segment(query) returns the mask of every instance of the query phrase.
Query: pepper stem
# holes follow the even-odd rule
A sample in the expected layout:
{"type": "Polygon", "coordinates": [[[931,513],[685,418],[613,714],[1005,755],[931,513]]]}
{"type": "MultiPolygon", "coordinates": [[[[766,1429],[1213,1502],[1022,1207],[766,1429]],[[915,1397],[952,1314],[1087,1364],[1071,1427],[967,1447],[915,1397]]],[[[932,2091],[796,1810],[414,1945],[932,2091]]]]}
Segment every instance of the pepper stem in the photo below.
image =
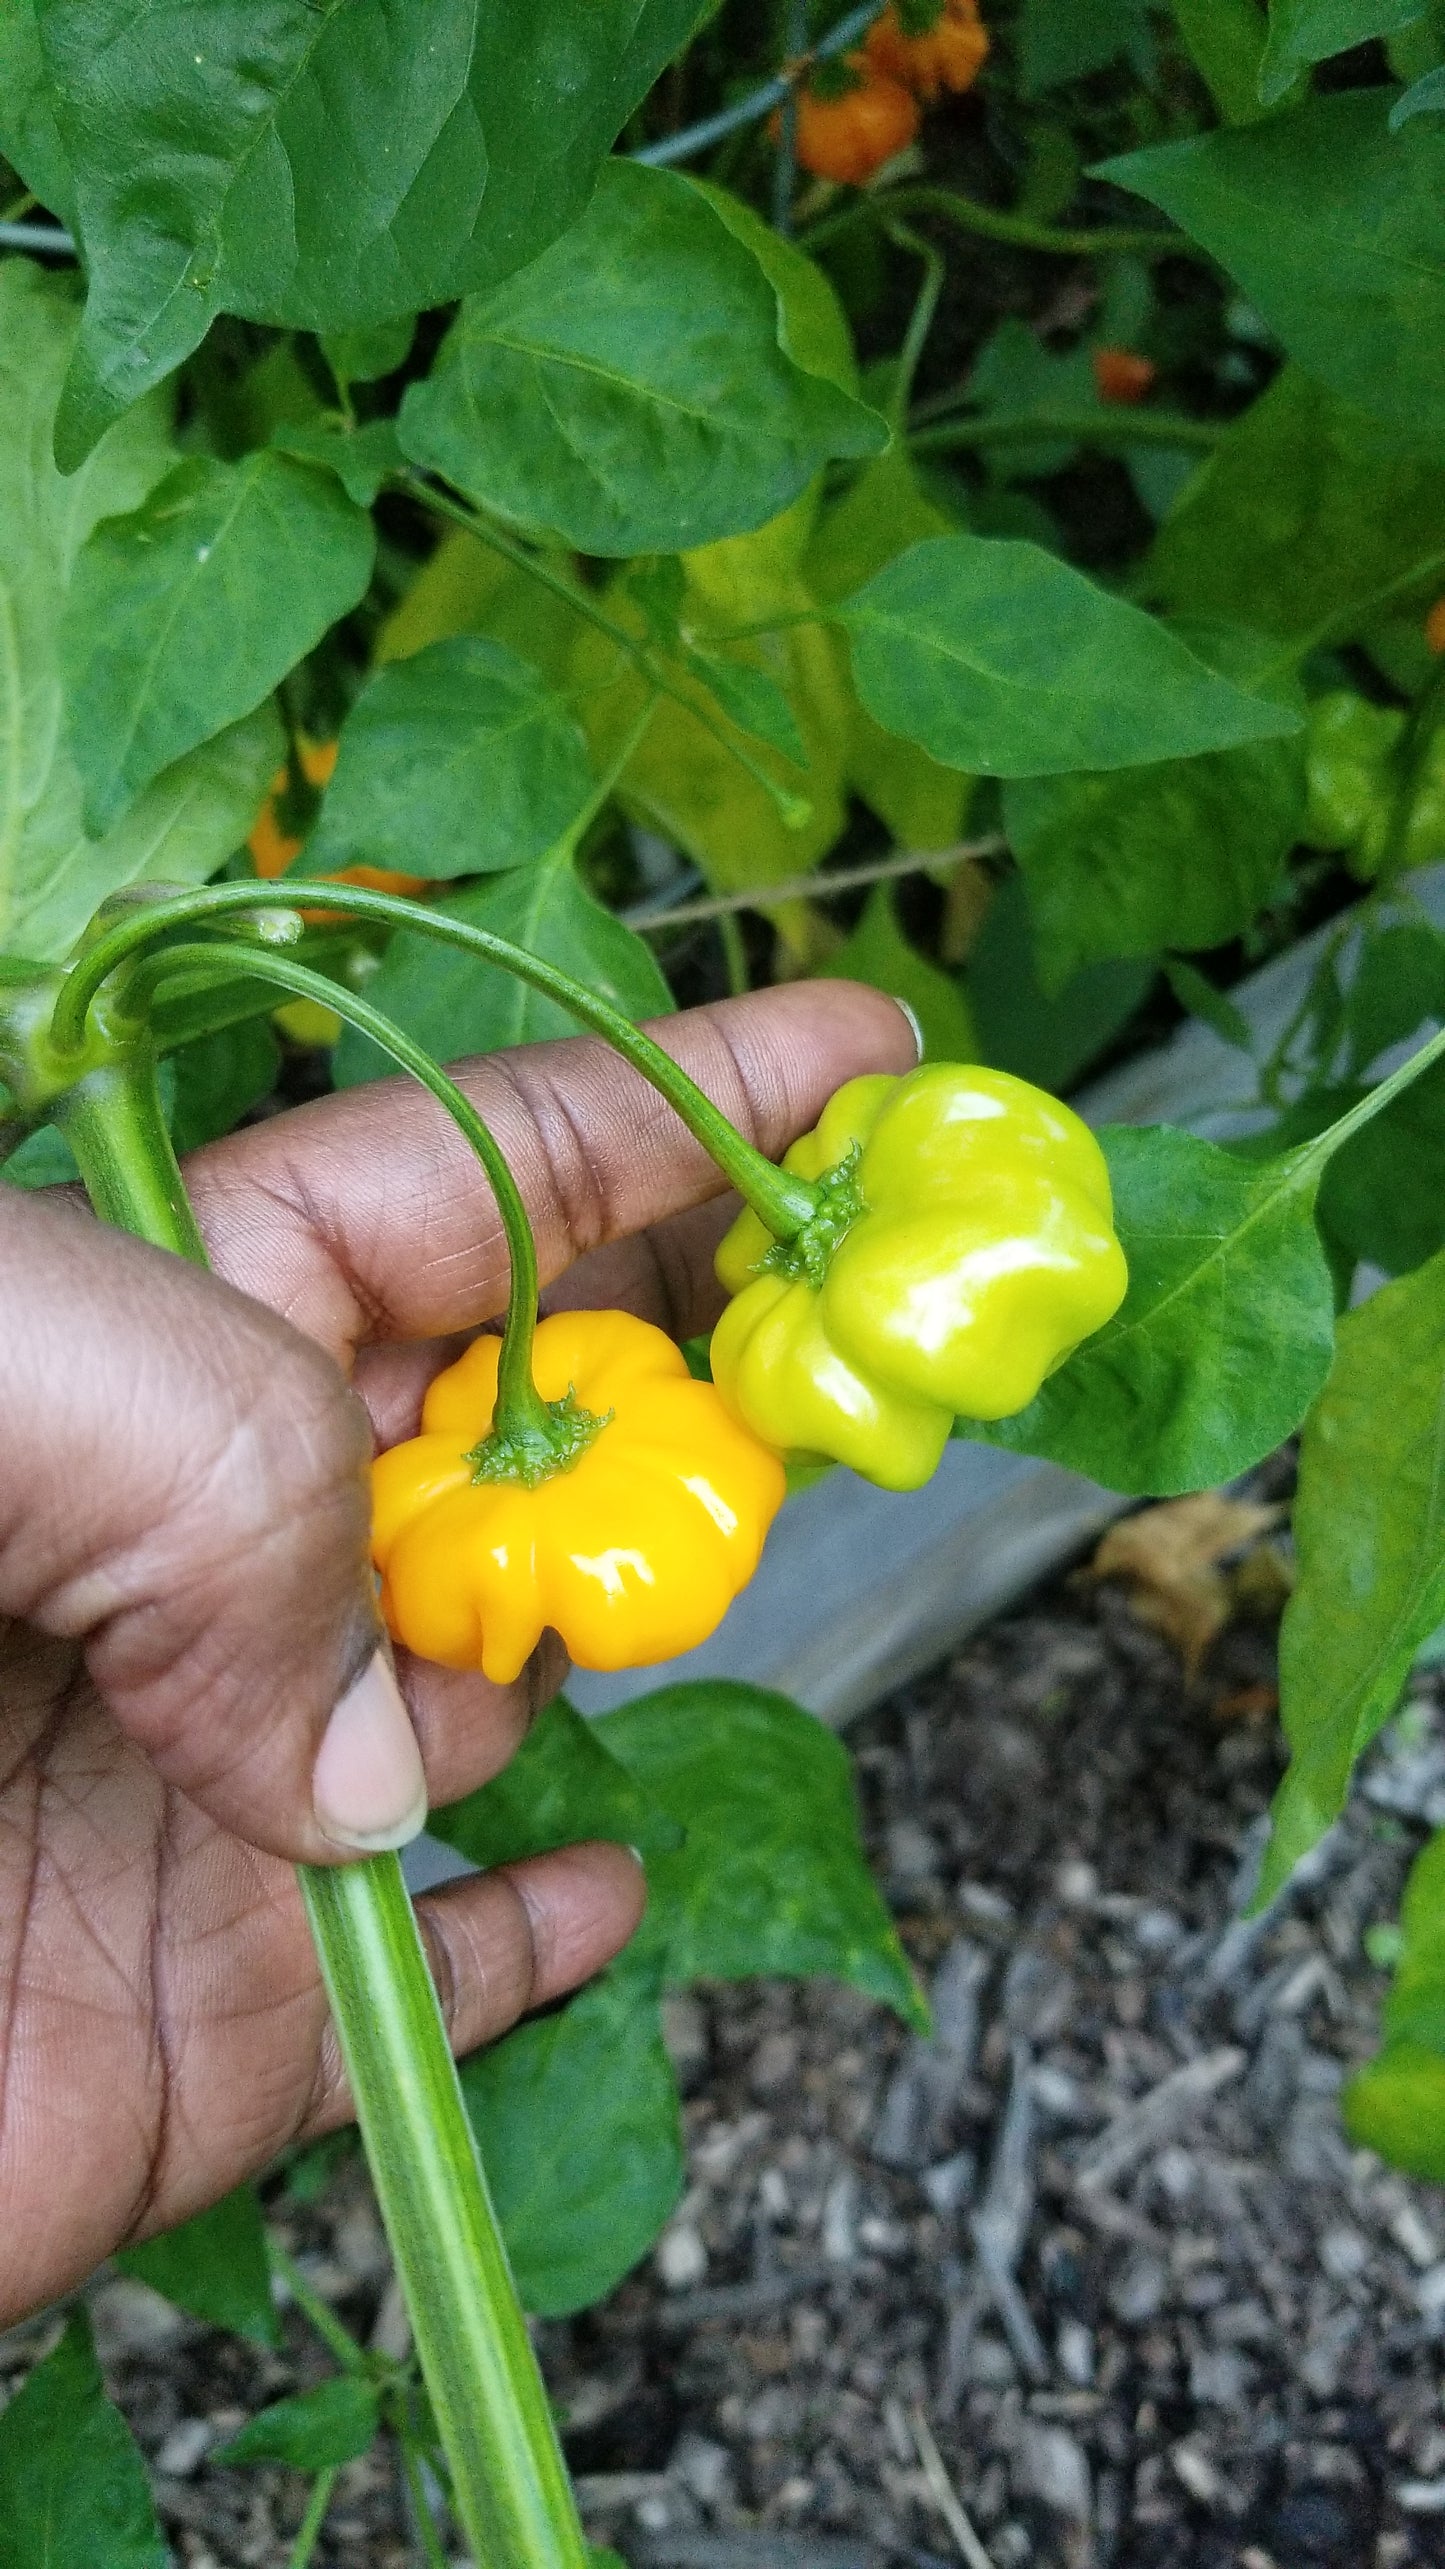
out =
{"type": "MultiPolygon", "coordinates": [[[[402,2281],[424,2378],[450,2470],[454,2511],[475,2561],[515,2569],[587,2569],[589,2553],[473,2137],[411,1902],[395,1854],[383,1854],[332,1868],[297,1870],[385,2225],[402,2281]]],[[[161,1112],[150,1045],[142,1038],[81,1076],[58,1110],[103,1219],[203,1267],[207,1262],[161,1112]]],[[[456,1104],[503,1203],[490,1136],[458,1090],[456,1104]]],[[[396,1053],[395,1032],[381,1019],[365,1029],[396,1053]]],[[[266,972],[268,959],[242,948],[253,968],[266,972]]],[[[534,1274],[523,1245],[520,1269],[534,1274]]]]}
{"type": "Polygon", "coordinates": [[[286,954],[260,953],[236,940],[169,947],[140,969],[131,986],[135,1001],[143,1005],[147,985],[167,969],[249,974],[331,1007],[419,1081],[451,1116],[483,1167],[495,1197],[508,1248],[511,1279],[498,1368],[498,1389],[492,1435],[517,1454],[517,1477],[538,1479],[576,1459],[575,1420],[559,1415],[567,1405],[546,1403],[536,1386],[532,1364],[539,1287],[535,1241],[529,1217],[509,1165],[489,1128],[458,1086],[413,1039],[369,1003],[286,954]]]}
{"type": "MultiPolygon", "coordinates": [[[[661,1094],[776,1239],[787,1240],[811,1221],[819,1208],[816,1188],[774,1165],[743,1136],[660,1046],[618,1010],[563,971],[501,936],[392,895],[308,880],[304,892],[305,905],[404,929],[462,949],[530,984],[602,1037],[661,1094]]],[[[77,1056],[84,1046],[90,1005],[110,974],[177,929],[195,928],[232,915],[295,909],[296,887],[281,883],[226,882],[143,906],[105,932],[69,968],[51,1019],[50,1041],[56,1055],[77,1056]]],[[[269,946],[254,956],[262,977],[282,981],[277,950],[269,946]]],[[[343,1014],[344,993],[327,981],[324,1002],[343,1014]]]]}

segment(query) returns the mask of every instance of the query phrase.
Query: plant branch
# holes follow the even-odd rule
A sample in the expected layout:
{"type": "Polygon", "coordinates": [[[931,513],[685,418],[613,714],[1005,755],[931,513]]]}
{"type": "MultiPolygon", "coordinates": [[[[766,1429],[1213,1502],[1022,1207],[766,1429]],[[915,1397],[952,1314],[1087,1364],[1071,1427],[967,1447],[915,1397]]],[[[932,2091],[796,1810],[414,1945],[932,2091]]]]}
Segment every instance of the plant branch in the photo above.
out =
{"type": "Polygon", "coordinates": [[[802,898],[825,900],[862,886],[1005,853],[1008,842],[1001,836],[992,836],[934,851],[906,851],[848,868],[797,875],[776,884],[759,884],[739,891],[690,899],[669,909],[638,917],[633,924],[643,934],[731,916],[744,910],[762,911],[781,902],[802,898]]]}
{"type": "Polygon", "coordinates": [[[798,54],[781,74],[755,88],[731,106],[631,155],[644,165],[665,166],[692,159],[728,135],[762,119],[773,109],[786,106],[800,80],[817,64],[839,55],[857,43],[881,12],[886,0],[868,0],[839,21],[809,52],[798,54]]]}
{"type": "Polygon", "coordinates": [[[338,2473],[335,2467],[323,2470],[316,2475],[303,2519],[290,2558],[288,2569],[308,2569],[328,2511],[338,2473]]]}
{"type": "Polygon", "coordinates": [[[298,2265],[269,2229],[266,2234],[267,2262],[300,2311],[346,2371],[366,2378],[371,2370],[364,2350],[310,2285],[298,2265]]]}

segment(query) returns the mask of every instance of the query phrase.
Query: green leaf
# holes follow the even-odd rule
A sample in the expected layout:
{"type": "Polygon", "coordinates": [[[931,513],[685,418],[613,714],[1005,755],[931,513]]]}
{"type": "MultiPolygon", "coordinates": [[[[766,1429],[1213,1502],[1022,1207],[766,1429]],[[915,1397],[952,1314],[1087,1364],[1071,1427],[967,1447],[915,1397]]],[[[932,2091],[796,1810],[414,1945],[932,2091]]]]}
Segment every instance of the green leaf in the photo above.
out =
{"type": "Polygon", "coordinates": [[[1176,998],[1187,1011],[1209,1027],[1226,1043],[1248,1055],[1253,1055],[1254,1037],[1249,1021],[1227,995],[1203,974],[1179,958],[1167,958],[1164,963],[1165,976],[1176,998]]]}
{"type": "Polygon", "coordinates": [[[360,427],[350,427],[338,420],[322,420],[283,425],[272,432],[270,442],[278,451],[333,472],[354,504],[369,509],[388,475],[401,469],[404,460],[392,419],[381,419],[360,427]]]}
{"type": "Polygon", "coordinates": [[[1114,1189],[1116,1225],[1129,1263],[1129,1290],[1118,1314],[1055,1373],[1024,1412],[990,1426],[963,1420],[959,1433],[1011,1450],[1045,1456],[1123,1493],[1164,1496],[1216,1486],[1250,1467],[1297,1427],[1328,1373],[1333,1345],[1334,1286],[1311,1214],[1323,1160],[1317,1147],[1306,1147],[1260,1164],[1168,1126],[1141,1130],[1119,1127],[1101,1133],[1114,1189]]]}
{"type": "MultiPolygon", "coordinates": [[[[445,913],[501,934],[575,976],[636,1019],[669,1013],[673,1004],[662,974],[645,942],[586,892],[565,849],[462,892],[438,905],[445,913]]],[[[558,1006],[509,974],[408,930],[397,932],[367,990],[368,998],[441,1059],[450,1059],[575,1032],[575,1022],[558,1006]]],[[[367,1040],[348,1027],[337,1048],[333,1075],[340,1088],[392,1073],[393,1065],[367,1040]]]]}
{"type": "Polygon", "coordinates": [[[610,161],[587,213],[562,242],[490,296],[466,303],[428,379],[407,392],[399,419],[407,454],[501,514],[601,555],[679,551],[758,526],[789,504],[829,457],[872,453],[887,441],[885,425],[826,379],[796,366],[779,346],[778,303],[767,277],[699,190],[676,174],[610,161]]]}
{"type": "Polygon", "coordinates": [[[1291,87],[1300,71],[1331,56],[1399,32],[1425,15],[1430,0],[1270,0],[1268,40],[1259,75],[1259,97],[1271,105],[1291,87]]]}
{"type": "Polygon", "coordinates": [[[464,1800],[430,1815],[428,1828],[482,1869],[542,1854],[589,1838],[627,1845],[643,1855],[676,1849],[684,1833],[603,1744],[595,1724],[581,1717],[563,1697],[557,1697],[532,1726],[519,1750],[496,1777],[464,1800]]]}
{"type": "Polygon", "coordinates": [[[1372,2148],[1405,2171],[1438,2183],[1445,2178],[1445,1831],[1430,1839],[1411,1868],[1402,1903],[1400,1957],[1383,2012],[1384,2047],[1350,2083],[1342,2100],[1346,2129],[1354,2145],[1372,2148]]]}
{"type": "Polygon", "coordinates": [[[1246,693],[1210,671],[1163,627],[1032,544],[958,534],[914,545],[833,611],[850,635],[855,683],[866,708],[885,728],[919,742],[944,764],[1010,778],[1142,765],[1292,733],[1300,728],[1298,715],[1246,693]]]}
{"type": "MultiPolygon", "coordinates": [[[[1140,769],[1013,782],[1003,796],[1005,828],[1028,883],[1045,983],[1058,989],[1082,966],[1111,957],[1213,948],[1245,932],[1278,885],[1304,815],[1305,791],[1303,740],[1270,740],[1140,769]]],[[[1255,635],[1216,627],[1192,631],[1188,639],[1209,663],[1247,682],[1268,648],[1255,635]]]]}
{"type": "Polygon", "coordinates": [[[268,1023],[254,1016],[213,1032],[181,1048],[173,1057],[175,1088],[171,1122],[172,1137],[176,1150],[183,1155],[234,1129],[245,1114],[273,1091],[280,1065],[280,1049],[268,1023]]]}
{"type": "Polygon", "coordinates": [[[342,727],[337,765],[297,872],[315,877],[358,863],[441,879],[502,870],[528,863],[558,843],[587,800],[593,784],[584,742],[564,698],[517,655],[482,637],[462,636],[431,645],[373,676],[342,727]]]}
{"type": "Polygon", "coordinates": [[[1391,111],[1390,124],[1392,132],[1421,113],[1445,113],[1445,66],[1437,66],[1426,72],[1410,86],[1391,111]]]}
{"type": "Polygon", "coordinates": [[[260,704],[289,670],[367,590],[374,556],[375,530],[329,474],[266,448],[230,465],[197,456],[177,466],[138,510],[99,527],[78,556],[61,637],[69,684],[69,738],[85,784],[87,822],[94,828],[112,823],[162,769],[260,704]]]}
{"type": "Polygon", "coordinates": [[[92,281],[84,338],[60,426],[65,461],[75,462],[109,419],[183,361],[221,310],[277,326],[329,332],[371,325],[484,290],[533,258],[582,214],[613,138],[705,12],[698,0],[537,0],[522,16],[471,0],[353,0],[346,8],[277,0],[263,12],[128,0],[40,0],[41,35],[57,93],[60,128],[77,176],[77,209],[92,281]]]}
{"type": "Polygon", "coordinates": [[[324,357],[338,381],[348,386],[361,382],[375,382],[398,370],[407,360],[415,333],[415,315],[405,314],[391,320],[320,334],[324,357]]]}
{"type": "Polygon", "coordinates": [[[1226,124],[1248,124],[1263,114],[1258,91],[1258,75],[1268,33],[1256,0],[1173,0],[1173,14],[1184,43],[1226,124]]]}
{"type": "Polygon", "coordinates": [[[254,2187],[245,2184],[187,2222],[142,2244],[117,2251],[116,2265],[210,2326],[226,2329],[273,2347],[279,2340],[263,2220],[254,2187]]]}
{"type": "Polygon", "coordinates": [[[843,306],[826,274],[798,245],[772,228],[747,202],[713,182],[690,175],[689,183],[759,263],[777,296],[779,345],[797,366],[834,384],[851,398],[858,394],[858,370],[852,336],[843,306]]]}
{"type": "Polygon", "coordinates": [[[850,1759],[835,1736],[784,1696],[722,1679],[660,1688],[601,1718],[596,1725],[605,1746],[687,1833],[684,1847],[649,1864],[649,1908],[638,1943],[664,1953],[667,1982],[676,1986],[700,1978],[740,1979],[760,1973],[834,1976],[890,2006],[908,2022],[924,2025],[927,2016],[898,1936],[866,1865],[860,1841],[850,1759]]]}
{"type": "Polygon", "coordinates": [[[1397,431],[1323,392],[1299,367],[1285,366],[1262,398],[1229,428],[1157,537],[1143,577],[1149,593],[1183,614],[1250,623],[1286,637],[1303,637],[1329,624],[1343,640],[1368,623],[1379,592],[1421,564],[1424,578],[1445,576],[1445,465],[1404,446],[1397,431]]]}
{"type": "Polygon", "coordinates": [[[1293,356],[1335,392],[1436,441],[1445,399],[1445,258],[1438,213],[1445,182],[1445,133],[1424,118],[1391,135],[1386,112],[1393,92],[1373,88],[1322,96],[1257,126],[1205,134],[1112,160],[1095,172],[1157,204],[1225,265],[1293,356]]]}
{"type": "Polygon", "coordinates": [[[62,482],[50,455],[54,408],[79,319],[71,288],[21,259],[0,263],[0,949],[41,961],[65,955],[100,900],[129,882],[150,877],[188,883],[204,879],[245,838],[281,754],[281,733],[273,711],[264,709],[163,773],[112,831],[93,839],[82,821],[80,780],[68,747],[58,629],[74,562],[96,522],[138,507],[173,461],[160,404],[146,403],[110,433],[74,479],[62,482]]]}
{"type": "MultiPolygon", "coordinates": [[[[1327,1170],[1320,1192],[1320,1218],[1329,1238],[1348,1254],[1351,1263],[1364,1259],[1395,1276],[1415,1267],[1445,1245],[1445,1193],[1439,1182],[1445,1146],[1445,1066],[1438,1065],[1422,1074],[1340,1149],[1327,1170]]],[[[1318,1111],[1333,1117],[1345,1112],[1366,1091],[1356,1086],[1326,1092],[1318,1111]]]]}
{"type": "Polygon", "coordinates": [[[1032,924],[1023,877],[1015,872],[995,892],[967,961],[966,990],[979,1033],[982,1060],[1063,1094],[1128,1023],[1156,981],[1154,960],[1117,961],[1087,968],[1056,993],[1046,992],[1037,974],[1032,924]]]}
{"type": "Polygon", "coordinates": [[[919,1022],[924,1042],[924,1058],[931,1061],[969,1062],[977,1058],[977,1039],[970,1010],[958,981],[918,952],[900,928],[894,887],[887,882],[875,885],[862,915],[841,949],[829,958],[824,977],[862,981],[908,1003],[919,1022]]]}
{"type": "Polygon", "coordinates": [[[56,119],[55,106],[41,48],[36,0],[10,0],[0,16],[0,151],[40,202],[69,223],[74,221],[72,176],[56,119]]]}
{"type": "MultiPolygon", "coordinates": [[[[824,515],[804,561],[804,576],[819,598],[829,602],[845,597],[915,543],[954,532],[954,523],[922,493],[905,446],[898,444],[864,468],[844,497],[824,515]]],[[[927,751],[884,730],[863,707],[849,685],[846,778],[902,848],[924,850],[945,848],[960,838],[974,782],[933,759],[927,751]]]]}
{"type": "Polygon", "coordinates": [[[170,2555],[158,2525],[143,2460],[124,2418],[105,2396],[86,2314],[73,2311],[58,2346],[32,2373],[0,2416],[0,2511],[6,2560],[17,2569],[152,2569],[168,2569],[170,2555]]]}
{"type": "Polygon", "coordinates": [[[651,2246],[680,2198],[684,2180],[682,2125],[675,2078],[662,2038],[656,1974],[626,1956],[558,2011],[529,2023],[462,2065],[461,2080],[519,2291],[525,2307],[542,2316],[560,2316],[588,2306],[610,2291],[651,2246]]]}
{"type": "Polygon", "coordinates": [[[353,2373],[327,2378],[313,2388],[265,2408],[247,2422],[240,2432],[212,2453],[211,2462],[227,2466],[249,2463],[279,2462],[310,2472],[340,2468],[369,2450],[380,2424],[380,2385],[353,2373]]]}
{"type": "MultiPolygon", "coordinates": [[[[671,697],[659,704],[621,779],[620,796],[626,807],[698,863],[718,890],[760,886],[807,871],[839,837],[848,819],[842,772],[849,699],[841,649],[833,635],[811,622],[734,643],[710,640],[738,625],[809,612],[815,603],[798,567],[813,518],[809,494],[768,526],[686,555],[682,620],[695,645],[771,676],[789,702],[808,756],[805,777],[776,750],[759,749],[723,717],[721,741],[671,697]],[[785,821],[772,795],[729,751],[730,737],[789,795],[805,792],[810,812],[795,828],[785,821]]],[[[597,684],[584,705],[596,764],[603,767],[616,753],[645,701],[645,683],[635,671],[618,676],[616,647],[590,632],[579,647],[574,670],[579,685],[597,684]]],[[[620,586],[608,593],[608,608],[624,622],[641,623],[637,605],[620,586]]],[[[709,698],[679,662],[673,671],[704,708],[709,698]]]]}
{"type": "Polygon", "coordinates": [[[1354,1762],[1393,1710],[1418,1648],[1445,1616],[1445,1485],[1439,1465],[1445,1422],[1445,1258],[1440,1257],[1381,1290],[1340,1322],[1336,1363],[1304,1429],[1293,1527],[1300,1576],[1281,1630],[1281,1711],[1292,1760],[1275,1800],[1272,1835],[1258,1896],[1268,1900],[1342,1809],[1354,1762]]]}
{"type": "Polygon", "coordinates": [[[693,648],[687,649],[687,664],[739,730],[771,747],[798,766],[806,765],[806,749],[788,698],[778,684],[766,671],[720,653],[693,648]]]}
{"type": "Polygon", "coordinates": [[[1026,99],[1036,98],[1051,89],[1105,68],[1147,33],[1143,0],[1023,0],[1018,37],[1020,94],[1026,99]]]}
{"type": "Polygon", "coordinates": [[[1422,917],[1384,924],[1367,934],[1346,1002],[1350,1070],[1358,1076],[1368,1070],[1380,1055],[1420,1029],[1431,1017],[1445,1021],[1445,935],[1422,917]]]}

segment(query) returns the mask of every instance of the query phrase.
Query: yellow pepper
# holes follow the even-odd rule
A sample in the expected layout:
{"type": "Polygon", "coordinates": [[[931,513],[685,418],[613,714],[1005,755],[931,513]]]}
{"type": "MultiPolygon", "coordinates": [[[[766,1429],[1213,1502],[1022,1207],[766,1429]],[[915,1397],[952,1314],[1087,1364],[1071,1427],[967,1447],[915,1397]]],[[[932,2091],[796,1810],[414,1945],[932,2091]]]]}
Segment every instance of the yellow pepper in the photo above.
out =
{"type": "Polygon", "coordinates": [[[1112,1315],[1126,1292],[1127,1267],[1114,1231],[1108,1170],[1095,1138],[1067,1106],[1022,1080],[991,1069],[932,1063],[902,1077],[857,1077],[834,1094],[818,1125],[790,1148],[783,1167],[822,1186],[819,1213],[794,1240],[776,1243],[755,1212],[743,1212],[718,1249],[717,1274],[734,1296],[712,1336],[712,1374],[733,1415],[781,1450],[834,1458],[889,1489],[920,1487],[936,1469],[956,1415],[992,1421],[1024,1409],[1048,1374],[1112,1315]]]}
{"type": "Polygon", "coordinates": [[[729,1415],[712,1384],[692,1380],[680,1350],[659,1329],[619,1311],[556,1314],[537,1326],[532,1359],[536,1388],[556,1419],[574,1430],[572,1454],[531,1467],[492,1435],[501,1341],[484,1335],[432,1383],[424,1403],[422,1433],[380,1455],[373,1468],[373,1557],[382,1578],[382,1608],[392,1636],[425,1658],[508,1682],[517,1676],[547,1627],[556,1629],[578,1666],[609,1670],[655,1662],[691,1648],[710,1634],[754,1571],[786,1485],[782,1464],[729,1415]]]}

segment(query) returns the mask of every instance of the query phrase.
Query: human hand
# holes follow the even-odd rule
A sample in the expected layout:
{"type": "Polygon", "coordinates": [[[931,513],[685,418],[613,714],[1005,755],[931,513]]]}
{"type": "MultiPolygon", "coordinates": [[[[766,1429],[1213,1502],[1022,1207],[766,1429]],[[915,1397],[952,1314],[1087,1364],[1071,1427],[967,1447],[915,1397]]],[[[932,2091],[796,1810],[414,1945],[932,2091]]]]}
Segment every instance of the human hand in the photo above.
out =
{"type": "MultiPolygon", "coordinates": [[[[369,1447],[414,1433],[426,1383],[464,1337],[505,1307],[506,1248],[489,1190],[456,1132],[423,1093],[391,1081],[293,1111],[197,1154],[186,1171],[214,1276],[103,1229],[77,1204],[0,1195],[0,2035],[0,2198],[7,2208],[0,2325],[73,2286],[112,2248],[184,2220],[291,2145],[347,2119],[349,2103],[292,1868],[413,1835],[427,1803],[457,1800],[500,1769],[564,1671],[546,1644],[515,1687],[402,1659],[399,1694],[379,1642],[366,1550],[369,1447]]],[[[710,1252],[731,1211],[714,1168],[651,1089],[587,1038],[490,1057],[460,1075],[515,1169],[536,1225],[547,1307],[614,1303],[687,1336],[716,1316],[710,1252]]],[[[644,1889],[626,1850],[593,1844],[447,1886],[418,1905],[454,2048],[468,2051],[600,1968],[636,1926],[644,1889]]],[[[850,985],[819,982],[696,1011],[653,1029],[743,1129],[775,1156],[854,1072],[911,1067],[914,1039],[891,1002],[850,985]]]]}

